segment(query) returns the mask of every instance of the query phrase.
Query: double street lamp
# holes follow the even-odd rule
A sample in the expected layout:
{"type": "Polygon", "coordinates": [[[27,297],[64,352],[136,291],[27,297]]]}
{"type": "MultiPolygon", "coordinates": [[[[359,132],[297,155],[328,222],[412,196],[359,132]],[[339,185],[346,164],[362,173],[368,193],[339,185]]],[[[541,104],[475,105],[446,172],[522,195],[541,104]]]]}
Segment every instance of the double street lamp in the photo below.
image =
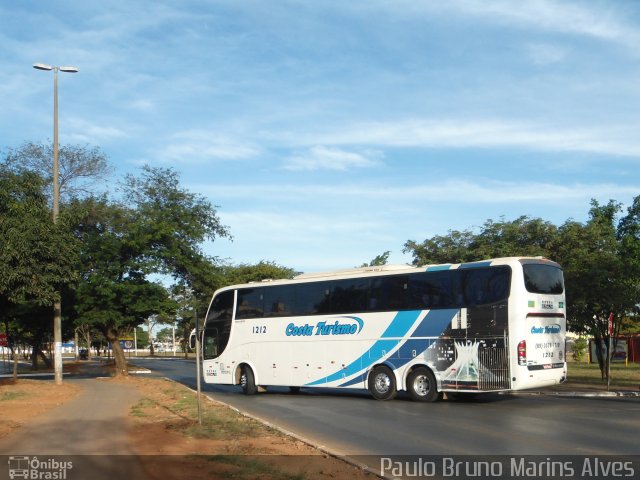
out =
{"type": "MultiPolygon", "coordinates": [[[[71,66],[52,66],[40,63],[33,64],[34,69],[54,72],[54,121],[53,144],[53,222],[57,223],[59,211],[59,158],[58,135],[58,72],[77,73],[79,68],[71,66]]],[[[54,341],[54,363],[55,383],[59,385],[62,384],[62,345],[61,322],[61,303],[59,300],[54,303],[54,317],[53,321],[54,341]]]]}

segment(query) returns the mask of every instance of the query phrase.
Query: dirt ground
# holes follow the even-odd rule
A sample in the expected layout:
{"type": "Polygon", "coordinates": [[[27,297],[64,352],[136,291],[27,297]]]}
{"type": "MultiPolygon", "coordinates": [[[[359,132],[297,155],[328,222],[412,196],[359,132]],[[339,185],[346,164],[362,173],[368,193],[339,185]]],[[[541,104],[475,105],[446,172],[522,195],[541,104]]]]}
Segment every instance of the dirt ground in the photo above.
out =
{"type": "MultiPolygon", "coordinates": [[[[136,387],[142,400],[132,408],[128,420],[131,444],[136,452],[149,479],[189,478],[194,480],[238,478],[243,479],[366,479],[370,480],[378,477],[324,453],[298,440],[241,415],[227,407],[203,397],[202,402],[205,428],[199,427],[196,421],[194,393],[182,386],[165,380],[131,376],[124,379],[111,379],[103,381],[125,382],[136,387]]],[[[11,380],[0,380],[0,411],[4,420],[0,425],[0,438],[7,436],[43,413],[72,399],[82,391],[78,384],[66,382],[59,386],[52,381],[19,379],[15,382],[11,380]]]]}
{"type": "Polygon", "coordinates": [[[345,462],[330,456],[298,440],[243,416],[225,406],[203,398],[203,413],[204,423],[217,425],[216,429],[199,429],[192,417],[192,408],[180,409],[180,396],[194,396],[193,392],[180,387],[179,391],[168,388],[164,380],[147,379],[137,377],[129,380],[134,381],[143,399],[133,411],[131,437],[146,471],[152,479],[180,478],[205,479],[248,478],[279,479],[283,478],[300,479],[372,479],[379,478],[345,462]]]}
{"type": "Polygon", "coordinates": [[[80,390],[77,386],[66,382],[59,386],[52,381],[45,381],[20,379],[15,382],[11,379],[0,379],[0,410],[3,420],[0,424],[0,438],[7,436],[16,429],[27,423],[37,416],[60,405],[76,396],[80,390]]]}

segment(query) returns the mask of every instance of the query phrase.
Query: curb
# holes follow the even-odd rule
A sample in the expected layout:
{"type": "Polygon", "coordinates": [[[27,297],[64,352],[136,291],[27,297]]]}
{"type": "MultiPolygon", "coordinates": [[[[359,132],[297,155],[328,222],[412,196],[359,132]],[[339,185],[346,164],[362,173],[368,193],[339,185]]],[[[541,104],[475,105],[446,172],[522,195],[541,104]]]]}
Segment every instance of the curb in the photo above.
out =
{"type": "Polygon", "coordinates": [[[625,397],[627,398],[640,397],[640,392],[622,391],[596,392],[580,392],[576,391],[572,392],[551,392],[538,391],[534,392],[509,392],[510,395],[520,395],[527,396],[525,395],[552,396],[564,397],[581,398],[614,398],[625,397]]]}

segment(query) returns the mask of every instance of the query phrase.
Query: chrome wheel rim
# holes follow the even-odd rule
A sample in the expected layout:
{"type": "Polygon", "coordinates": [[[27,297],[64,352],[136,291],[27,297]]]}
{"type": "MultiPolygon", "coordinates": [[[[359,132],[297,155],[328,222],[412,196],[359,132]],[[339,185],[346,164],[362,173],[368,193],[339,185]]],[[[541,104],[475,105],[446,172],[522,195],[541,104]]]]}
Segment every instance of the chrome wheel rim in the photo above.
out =
{"type": "Polygon", "coordinates": [[[381,393],[387,393],[390,389],[391,385],[391,381],[389,377],[384,374],[380,374],[376,376],[375,381],[375,385],[376,391],[377,391],[381,393]]]}
{"type": "Polygon", "coordinates": [[[413,383],[413,387],[415,392],[420,396],[425,396],[428,394],[430,387],[429,381],[426,375],[418,375],[415,379],[413,383]]]}

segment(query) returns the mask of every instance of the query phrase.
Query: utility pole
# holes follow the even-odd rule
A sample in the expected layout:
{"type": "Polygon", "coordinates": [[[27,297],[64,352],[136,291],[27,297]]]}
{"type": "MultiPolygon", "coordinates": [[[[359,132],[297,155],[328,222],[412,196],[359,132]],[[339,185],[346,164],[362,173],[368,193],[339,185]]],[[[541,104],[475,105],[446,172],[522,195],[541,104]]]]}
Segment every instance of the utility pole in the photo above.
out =
{"type": "MultiPolygon", "coordinates": [[[[40,63],[33,64],[34,69],[54,72],[54,108],[53,159],[53,224],[57,223],[59,212],[59,157],[58,134],[58,71],[70,73],[77,73],[79,68],[70,66],[52,66],[40,63]]],[[[61,300],[56,300],[53,305],[54,315],[53,322],[54,344],[53,354],[54,358],[54,364],[55,382],[58,386],[62,384],[62,345],[61,322],[61,300]]]]}

